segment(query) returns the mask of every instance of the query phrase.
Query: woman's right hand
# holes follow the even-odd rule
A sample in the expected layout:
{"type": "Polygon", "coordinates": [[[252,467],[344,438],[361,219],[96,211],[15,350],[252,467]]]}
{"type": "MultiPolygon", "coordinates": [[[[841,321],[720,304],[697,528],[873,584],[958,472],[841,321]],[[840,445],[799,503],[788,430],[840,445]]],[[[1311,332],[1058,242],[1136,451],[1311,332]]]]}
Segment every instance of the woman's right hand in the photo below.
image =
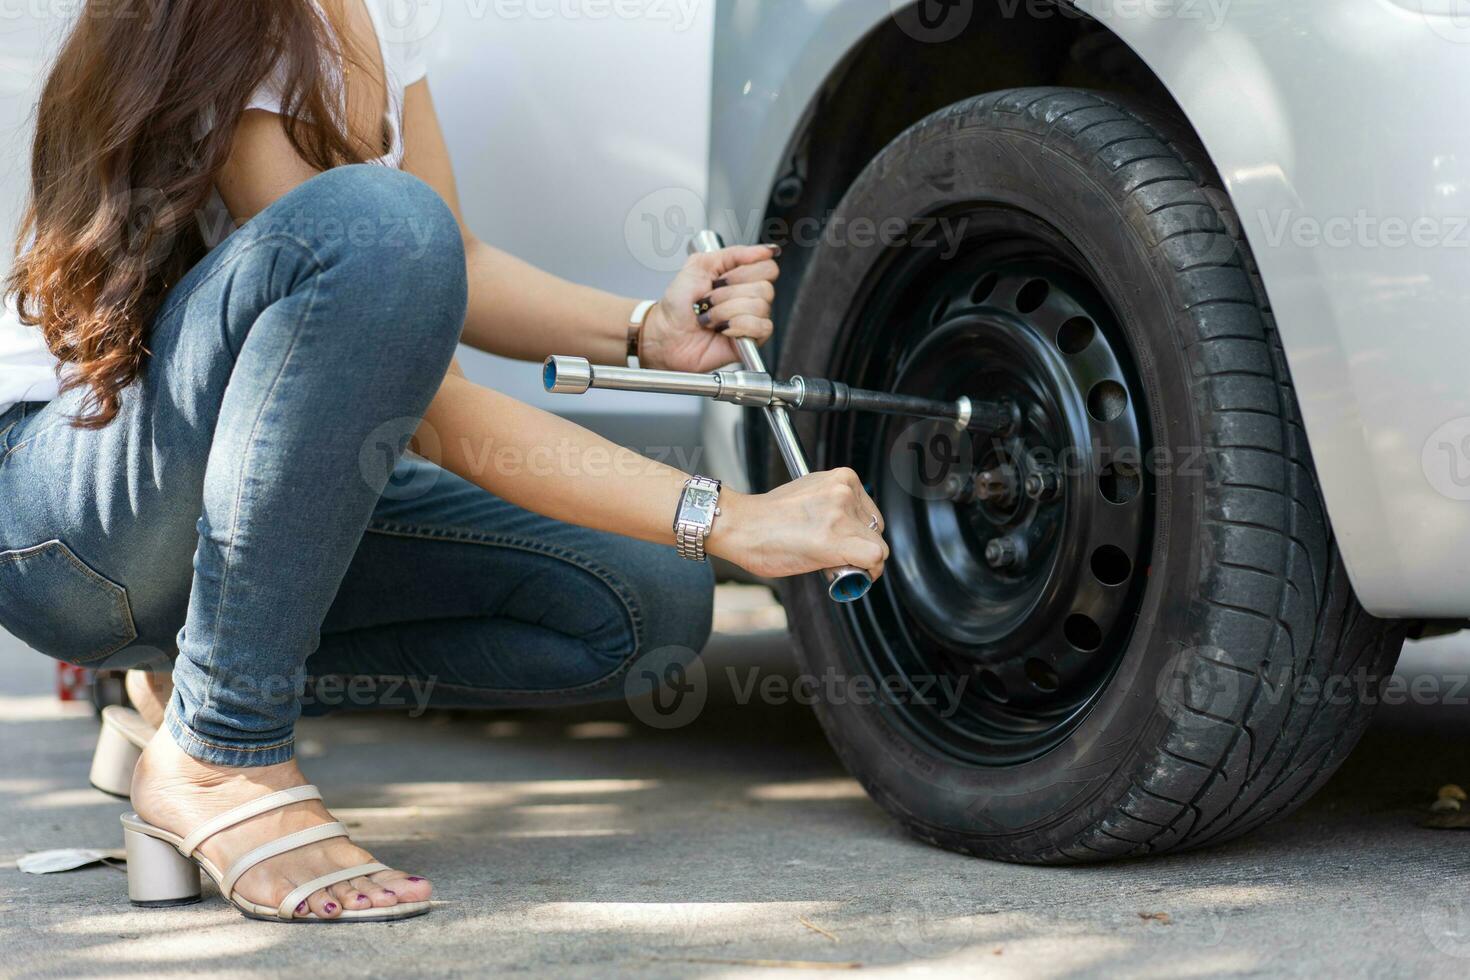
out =
{"type": "Polygon", "coordinates": [[[863,488],[857,474],[848,467],[814,473],[761,495],[748,495],[727,491],[721,494],[720,515],[713,523],[706,550],[761,577],[785,577],[848,564],[866,570],[874,581],[880,577],[890,550],[882,537],[883,520],[879,510],[863,488]]]}

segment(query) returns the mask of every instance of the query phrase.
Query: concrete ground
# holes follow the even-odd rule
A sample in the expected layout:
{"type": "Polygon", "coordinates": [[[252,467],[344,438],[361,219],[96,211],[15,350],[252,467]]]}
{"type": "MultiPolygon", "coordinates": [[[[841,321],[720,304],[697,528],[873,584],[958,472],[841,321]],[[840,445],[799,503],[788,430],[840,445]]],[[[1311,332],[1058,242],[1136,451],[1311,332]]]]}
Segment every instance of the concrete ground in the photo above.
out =
{"type": "MultiPolygon", "coordinates": [[[[89,710],[64,707],[52,697],[53,664],[0,639],[0,976],[432,976],[528,973],[587,978],[629,974],[708,978],[809,976],[812,969],[859,968],[871,976],[1463,976],[1470,964],[1470,833],[1423,830],[1416,825],[1438,784],[1470,780],[1470,690],[1453,692],[1460,704],[1384,708],[1351,762],[1303,812],[1237,843],[1181,857],[1074,869],[1019,868],[956,856],[910,840],[846,777],[805,706],[737,704],[724,669],[790,670],[784,634],[769,630],[720,635],[708,655],[711,699],[696,721],[675,731],[648,728],[625,706],[540,714],[336,717],[302,724],[304,764],[357,837],[388,862],[433,876],[442,902],[425,918],[390,926],[303,928],[246,921],[207,891],[204,904],[159,912],[129,907],[122,872],[105,867],[43,877],[20,874],[13,860],[28,851],[69,846],[119,847],[119,803],[87,787],[85,779],[95,728],[89,710]]],[[[1411,650],[1402,671],[1436,678],[1470,669],[1470,640],[1449,640],[1411,650]]],[[[746,626],[780,619],[757,609],[739,615],[746,626]]]]}

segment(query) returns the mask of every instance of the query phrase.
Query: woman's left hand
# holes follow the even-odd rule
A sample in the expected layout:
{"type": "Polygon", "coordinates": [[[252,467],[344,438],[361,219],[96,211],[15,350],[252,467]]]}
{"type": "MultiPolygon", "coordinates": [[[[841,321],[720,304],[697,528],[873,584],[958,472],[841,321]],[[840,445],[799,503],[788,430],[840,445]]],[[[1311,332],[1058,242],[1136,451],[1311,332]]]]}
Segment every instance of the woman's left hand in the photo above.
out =
{"type": "Polygon", "coordinates": [[[645,321],[640,344],[640,362],[644,367],[705,373],[739,360],[733,339],[748,336],[761,345],[772,335],[771,306],[775,294],[773,284],[780,274],[775,259],[781,253],[778,245],[734,246],[714,252],[693,254],[645,321]],[[705,311],[696,314],[696,306],[705,311]]]}

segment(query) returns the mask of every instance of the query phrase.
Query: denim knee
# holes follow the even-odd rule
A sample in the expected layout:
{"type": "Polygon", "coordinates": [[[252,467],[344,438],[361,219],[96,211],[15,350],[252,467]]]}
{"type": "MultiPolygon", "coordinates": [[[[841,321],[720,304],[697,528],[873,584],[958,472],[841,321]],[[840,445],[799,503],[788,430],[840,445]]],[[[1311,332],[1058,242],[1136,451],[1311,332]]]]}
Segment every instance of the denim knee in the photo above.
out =
{"type": "Polygon", "coordinates": [[[411,297],[415,308],[424,312],[410,322],[383,324],[384,329],[412,332],[432,346],[457,344],[462,330],[468,295],[466,261],[461,227],[446,203],[434,189],[412,174],[379,165],[359,164],[335,168],[311,178],[278,202],[286,213],[282,218],[307,218],[311,247],[330,265],[344,264],[367,270],[359,282],[369,296],[381,296],[389,307],[401,305],[405,297],[411,297]]]}
{"type": "Polygon", "coordinates": [[[709,640],[712,625],[714,578],[711,565],[682,559],[672,547],[649,545],[645,555],[628,574],[628,585],[639,598],[643,617],[643,634],[639,654],[671,647],[682,647],[698,654],[709,640]]]}

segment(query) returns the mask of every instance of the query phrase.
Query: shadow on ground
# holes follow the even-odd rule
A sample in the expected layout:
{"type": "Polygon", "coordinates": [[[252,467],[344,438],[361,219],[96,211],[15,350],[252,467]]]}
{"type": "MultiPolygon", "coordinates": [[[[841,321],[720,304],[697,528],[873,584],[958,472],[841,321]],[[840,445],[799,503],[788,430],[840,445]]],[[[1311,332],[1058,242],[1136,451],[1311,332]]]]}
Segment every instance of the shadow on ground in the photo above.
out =
{"type": "MultiPolygon", "coordinates": [[[[118,846],[118,803],[86,787],[85,776],[95,731],[89,713],[62,710],[49,693],[51,666],[40,657],[0,647],[0,911],[0,976],[376,974],[445,975],[532,971],[564,976],[807,976],[814,967],[860,964],[868,974],[1075,976],[1126,973],[1130,976],[1456,974],[1470,965],[1470,910],[1461,876],[1470,860],[1470,834],[1421,830],[1416,823],[1439,783],[1470,780],[1470,705],[1387,706],[1346,768],[1303,811],[1244,840],[1197,854],[1085,868],[1043,869],[998,865],[941,852],[907,839],[840,769],[806,706],[735,703],[726,670],[788,671],[785,638],[769,633],[717,640],[709,655],[712,701],[693,724],[673,731],[650,730],[622,704],[568,712],[346,716],[302,723],[302,762],[361,841],[389,863],[433,876],[442,902],[429,917],[392,926],[309,928],[246,922],[208,892],[202,906],[145,912],[127,906],[123,874],[105,867],[41,878],[18,873],[12,861],[26,851],[73,845],[118,846]]],[[[1470,643],[1447,641],[1411,652],[1403,668],[1418,675],[1449,676],[1470,666],[1470,643]]]]}

